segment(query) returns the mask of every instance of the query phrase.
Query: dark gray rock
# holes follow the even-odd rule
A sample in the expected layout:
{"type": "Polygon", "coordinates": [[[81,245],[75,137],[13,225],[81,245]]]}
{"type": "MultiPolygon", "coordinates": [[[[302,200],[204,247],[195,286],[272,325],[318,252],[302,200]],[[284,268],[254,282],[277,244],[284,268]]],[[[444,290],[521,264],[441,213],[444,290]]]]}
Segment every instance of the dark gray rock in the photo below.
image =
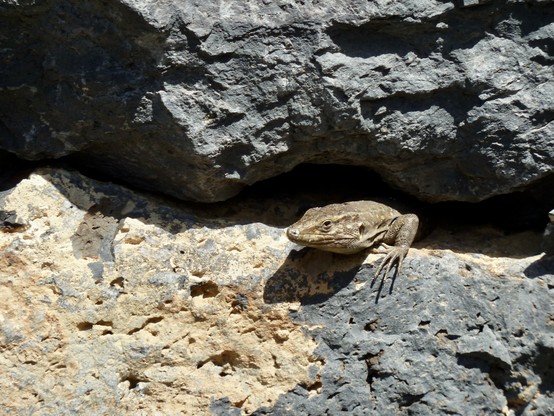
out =
{"type": "Polygon", "coordinates": [[[554,344],[552,293],[554,275],[548,274],[535,279],[519,278],[500,278],[474,265],[469,265],[452,256],[439,259],[429,257],[407,258],[404,271],[393,281],[373,281],[374,267],[366,266],[343,273],[337,273],[331,280],[334,293],[301,299],[303,305],[294,318],[311,326],[311,333],[320,344],[317,352],[320,360],[325,363],[321,376],[318,394],[309,394],[310,386],[301,386],[280,398],[276,406],[257,410],[256,415],[290,414],[292,408],[296,414],[315,415],[329,414],[338,415],[461,415],[476,414],[499,415],[509,414],[530,415],[548,415],[554,407],[554,367],[552,363],[554,344]],[[368,282],[358,289],[354,283],[368,282]]]}
{"type": "MultiPolygon", "coordinates": [[[[11,232],[23,229],[26,225],[19,222],[18,223],[17,214],[15,211],[8,211],[0,210],[0,231],[11,232]]],[[[0,198],[2,195],[6,193],[0,193],[0,198]]]]}
{"type": "Polygon", "coordinates": [[[378,172],[385,181],[422,199],[474,201],[528,187],[542,179],[551,181],[554,162],[554,93],[553,72],[554,10],[549,2],[464,2],[418,1],[375,3],[357,0],[326,2],[220,2],[170,1],[156,4],[139,0],[114,2],[108,9],[102,1],[78,2],[69,1],[5,2],[0,6],[1,67],[0,72],[0,147],[27,159],[56,158],[71,155],[79,166],[88,166],[123,181],[186,199],[209,201],[227,199],[248,184],[283,173],[304,162],[364,165],[378,172]]]}

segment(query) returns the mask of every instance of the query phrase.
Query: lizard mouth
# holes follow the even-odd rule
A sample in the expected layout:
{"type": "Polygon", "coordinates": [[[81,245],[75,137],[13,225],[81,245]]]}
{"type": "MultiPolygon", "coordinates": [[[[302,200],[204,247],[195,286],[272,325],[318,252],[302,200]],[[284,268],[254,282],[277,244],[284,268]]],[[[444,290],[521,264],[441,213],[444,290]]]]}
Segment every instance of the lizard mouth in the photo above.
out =
{"type": "Polygon", "coordinates": [[[356,239],[355,237],[347,234],[339,235],[333,235],[311,234],[301,233],[299,229],[295,228],[288,228],[286,232],[287,237],[293,242],[305,246],[319,248],[325,250],[324,246],[330,249],[326,251],[332,251],[331,248],[341,249],[340,248],[348,249],[356,239]]]}

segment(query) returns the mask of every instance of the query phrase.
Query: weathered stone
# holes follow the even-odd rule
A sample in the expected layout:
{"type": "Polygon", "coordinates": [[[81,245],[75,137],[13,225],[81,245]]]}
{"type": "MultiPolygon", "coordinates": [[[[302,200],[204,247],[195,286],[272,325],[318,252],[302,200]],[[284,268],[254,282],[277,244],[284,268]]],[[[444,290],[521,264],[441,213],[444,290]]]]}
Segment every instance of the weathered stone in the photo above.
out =
{"type": "Polygon", "coordinates": [[[368,2],[364,0],[312,1],[170,1],[122,0],[107,7],[100,1],[79,2],[69,1],[3,2],[0,6],[0,37],[3,41],[0,72],[0,147],[28,159],[56,158],[71,155],[76,167],[88,166],[118,179],[185,199],[211,201],[227,199],[248,184],[277,175],[305,162],[346,164],[370,167],[390,184],[421,199],[476,201],[530,187],[542,179],[553,182],[554,150],[553,14],[550,2],[434,1],[368,2]]]}
{"type": "Polygon", "coordinates": [[[277,257],[267,254],[277,247],[281,251],[289,244],[280,230],[260,224],[241,225],[232,221],[203,220],[194,213],[186,213],[174,207],[170,208],[114,185],[92,182],[74,173],[44,170],[23,181],[14,189],[0,194],[0,208],[25,225],[22,229],[0,234],[0,364],[2,370],[0,406],[6,414],[197,414],[204,414],[212,401],[225,398],[246,413],[275,402],[279,395],[292,389],[299,383],[310,384],[319,363],[311,356],[316,344],[288,314],[288,304],[266,306],[262,298],[262,284],[279,265],[277,257]],[[247,228],[257,227],[259,238],[247,239],[247,228]]]}
{"type": "Polygon", "coordinates": [[[293,221],[304,202],[254,197],[217,205],[179,204],[134,192],[113,184],[90,180],[74,172],[42,168],[10,190],[0,193],[0,218],[22,226],[0,232],[0,391],[0,407],[8,414],[172,414],[440,415],[444,414],[545,415],[554,407],[554,371],[551,360],[554,349],[554,260],[540,254],[541,233],[528,231],[506,234],[492,227],[444,224],[410,250],[398,277],[374,281],[375,268],[383,258],[378,254],[346,256],[295,247],[275,223],[293,221]]]}
{"type": "MultiPolygon", "coordinates": [[[[553,385],[554,369],[549,362],[554,350],[553,300],[554,263],[550,262],[550,273],[538,279],[526,279],[522,261],[516,274],[506,277],[497,266],[493,271],[475,254],[470,256],[471,260],[440,254],[435,250],[435,258],[417,255],[407,259],[407,271],[392,282],[371,282],[375,268],[367,266],[336,274],[331,284],[332,290],[322,296],[303,298],[303,306],[294,316],[300,322],[308,322],[317,329],[311,331],[319,345],[317,351],[326,362],[320,374],[320,387],[316,394],[292,392],[282,396],[274,407],[257,410],[254,414],[286,414],[289,409],[299,409],[300,414],[413,415],[479,414],[495,415],[548,414],[554,405],[553,385]]],[[[287,279],[284,271],[278,279],[287,279]]],[[[305,256],[306,264],[314,261],[305,256]]]]}

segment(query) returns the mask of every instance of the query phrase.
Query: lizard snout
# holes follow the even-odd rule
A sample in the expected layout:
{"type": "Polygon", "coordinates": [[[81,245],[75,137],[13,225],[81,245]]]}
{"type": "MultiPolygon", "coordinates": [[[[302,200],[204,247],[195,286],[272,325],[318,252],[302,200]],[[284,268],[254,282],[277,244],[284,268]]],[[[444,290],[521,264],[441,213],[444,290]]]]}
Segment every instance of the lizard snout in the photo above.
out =
{"type": "Polygon", "coordinates": [[[293,239],[298,238],[300,234],[300,231],[296,228],[291,228],[289,227],[286,232],[288,238],[293,239]]]}

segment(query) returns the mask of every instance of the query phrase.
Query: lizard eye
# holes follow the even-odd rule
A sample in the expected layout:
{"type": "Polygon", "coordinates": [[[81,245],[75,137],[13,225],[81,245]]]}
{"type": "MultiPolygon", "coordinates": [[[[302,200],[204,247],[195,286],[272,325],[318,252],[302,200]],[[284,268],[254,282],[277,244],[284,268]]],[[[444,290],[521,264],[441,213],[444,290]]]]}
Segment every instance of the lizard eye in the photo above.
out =
{"type": "Polygon", "coordinates": [[[325,220],[322,224],[322,228],[326,230],[327,230],[331,227],[332,223],[332,221],[330,220],[325,220]]]}

